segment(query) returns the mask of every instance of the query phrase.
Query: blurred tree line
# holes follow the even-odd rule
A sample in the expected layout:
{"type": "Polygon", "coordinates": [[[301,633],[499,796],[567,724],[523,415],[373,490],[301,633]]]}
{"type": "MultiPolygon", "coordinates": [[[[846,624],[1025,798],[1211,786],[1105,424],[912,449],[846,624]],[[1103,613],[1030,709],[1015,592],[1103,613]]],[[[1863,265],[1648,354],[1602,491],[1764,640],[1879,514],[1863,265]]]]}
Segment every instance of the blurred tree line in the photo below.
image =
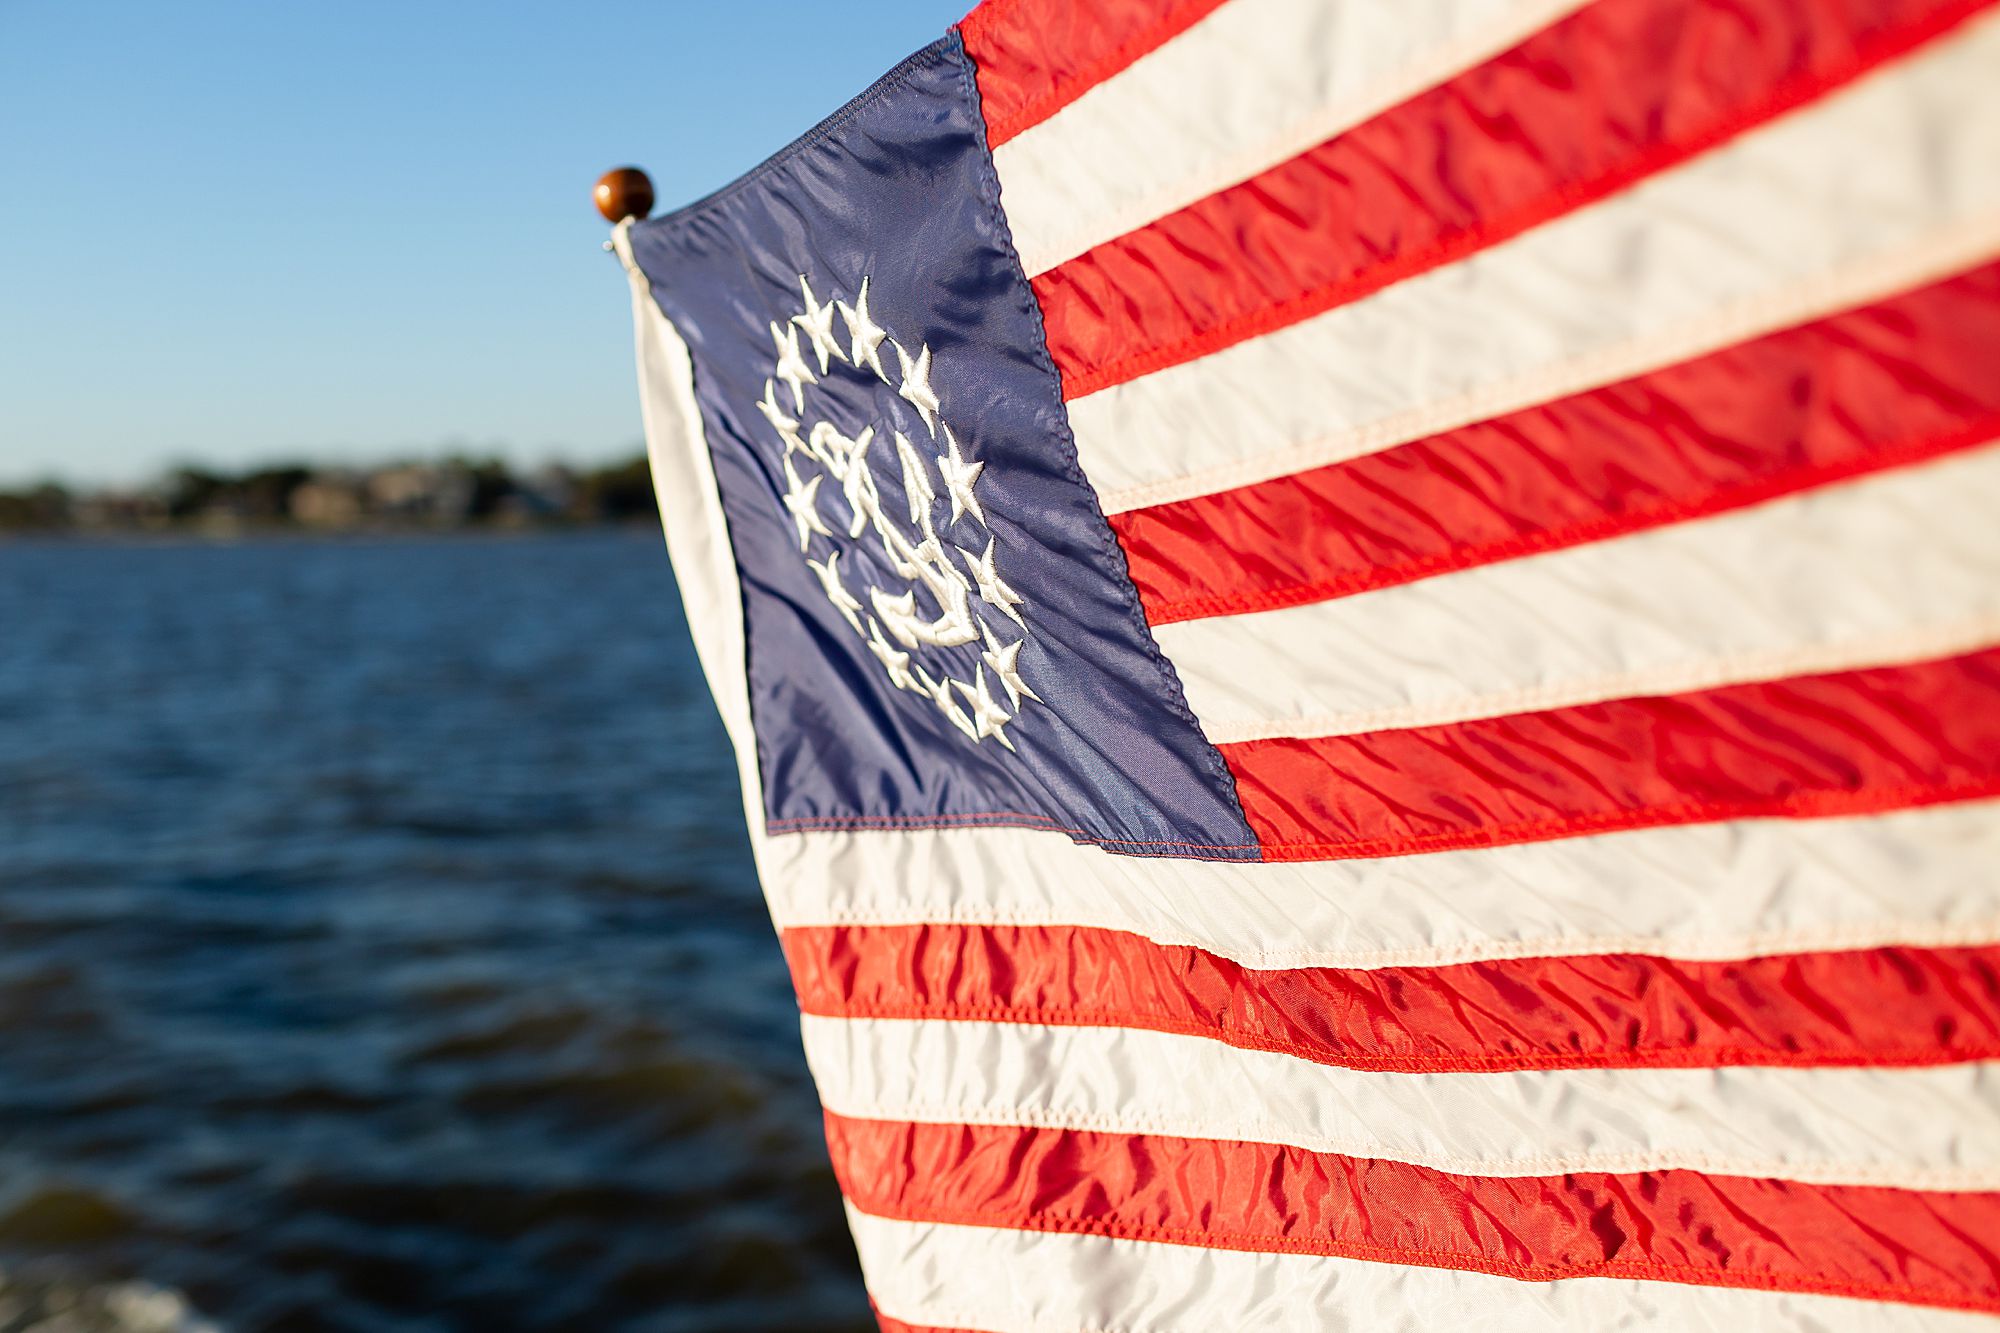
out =
{"type": "Polygon", "coordinates": [[[236,472],[181,466],[154,483],[136,488],[74,491],[50,482],[0,494],[0,533],[195,531],[215,532],[291,528],[325,531],[435,529],[477,526],[514,527],[656,521],[656,510],[648,466],[643,454],[610,465],[580,470],[555,464],[519,473],[500,460],[459,457],[356,468],[317,468],[300,465],[267,466],[236,472]]]}

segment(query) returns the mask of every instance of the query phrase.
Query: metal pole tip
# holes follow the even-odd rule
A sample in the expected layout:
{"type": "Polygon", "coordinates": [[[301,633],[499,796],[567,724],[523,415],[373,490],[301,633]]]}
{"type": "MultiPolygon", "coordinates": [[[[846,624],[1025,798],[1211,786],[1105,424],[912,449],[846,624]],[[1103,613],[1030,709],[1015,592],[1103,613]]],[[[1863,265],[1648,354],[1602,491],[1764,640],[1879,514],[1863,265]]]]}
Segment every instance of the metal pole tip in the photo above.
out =
{"type": "Polygon", "coordinates": [[[655,203],[654,187],[646,173],[635,167],[614,168],[599,178],[593,192],[594,203],[602,216],[614,225],[628,218],[643,219],[649,215],[655,203]]]}

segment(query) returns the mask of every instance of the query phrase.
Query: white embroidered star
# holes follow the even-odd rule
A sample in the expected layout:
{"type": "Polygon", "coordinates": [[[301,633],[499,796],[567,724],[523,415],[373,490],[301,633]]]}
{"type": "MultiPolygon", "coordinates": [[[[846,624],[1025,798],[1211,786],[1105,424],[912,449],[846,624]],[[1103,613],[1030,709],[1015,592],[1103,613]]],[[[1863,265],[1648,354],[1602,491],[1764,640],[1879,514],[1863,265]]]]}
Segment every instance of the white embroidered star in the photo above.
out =
{"type": "Polygon", "coordinates": [[[915,592],[909,591],[892,597],[878,588],[870,587],[870,598],[876,612],[888,626],[889,631],[899,642],[912,649],[919,647],[924,642],[918,631],[928,626],[915,612],[915,592]]]}
{"type": "Polygon", "coordinates": [[[872,441],[874,427],[868,426],[850,443],[846,460],[846,472],[841,478],[842,489],[851,511],[847,534],[850,539],[858,538],[879,511],[879,497],[872,469],[867,462],[867,453],[872,441]]]}
{"type": "Polygon", "coordinates": [[[953,680],[952,685],[961,692],[972,709],[971,718],[977,740],[994,735],[1010,752],[1014,747],[1001,728],[1013,720],[1012,716],[992,698],[988,690],[983,665],[976,668],[975,686],[968,686],[961,681],[953,680]]]}
{"type": "Polygon", "coordinates": [[[938,456],[938,467],[951,503],[951,521],[956,523],[963,512],[971,512],[983,526],[986,521],[974,490],[975,485],[985,466],[983,462],[969,463],[960,455],[957,441],[947,425],[944,430],[948,447],[946,452],[938,456]]]}
{"type": "Polygon", "coordinates": [[[978,636],[975,621],[968,608],[970,585],[961,573],[945,559],[941,545],[935,537],[930,537],[914,550],[914,574],[934,596],[943,612],[940,618],[926,626],[927,641],[946,647],[974,642],[978,636]]]}
{"type": "Polygon", "coordinates": [[[784,460],[788,489],[782,498],[784,506],[791,515],[797,527],[802,551],[808,549],[812,533],[831,537],[817,510],[816,492],[824,478],[822,474],[815,472],[810,481],[802,482],[787,453],[784,460]]]}
{"type": "Polygon", "coordinates": [[[943,680],[933,680],[920,665],[916,673],[922,685],[944,716],[969,737],[975,740],[979,739],[975,725],[952,697],[951,688],[954,683],[949,677],[943,680]]]}
{"type": "Polygon", "coordinates": [[[1013,608],[1024,603],[1024,599],[1000,579],[995,568],[995,541],[990,537],[984,554],[976,561],[962,550],[959,554],[973,574],[981,597],[1024,628],[1026,624],[1013,608]]]}
{"type": "Polygon", "coordinates": [[[840,555],[839,551],[833,551],[823,563],[810,560],[805,561],[818,577],[827,598],[857,632],[861,629],[859,615],[862,606],[846,589],[841,579],[837,565],[840,555]]]}
{"type": "Polygon", "coordinates": [[[780,435],[786,446],[787,454],[794,449],[804,449],[803,445],[797,433],[800,422],[786,413],[775,399],[775,385],[772,380],[766,379],[764,398],[758,402],[757,407],[767,420],[780,435]]]}
{"type": "Polygon", "coordinates": [[[848,457],[853,443],[843,436],[829,423],[823,420],[815,423],[807,442],[807,451],[820,462],[837,478],[844,478],[848,470],[848,457]]]}
{"type": "Polygon", "coordinates": [[[899,688],[923,693],[927,692],[909,672],[910,653],[898,650],[884,638],[879,623],[872,617],[868,621],[869,629],[868,647],[887,672],[893,685],[899,688]]]}
{"type": "Polygon", "coordinates": [[[982,620],[980,627],[987,648],[981,655],[985,665],[992,668],[1013,705],[1018,711],[1023,697],[1042,703],[1039,697],[1026,683],[1018,672],[1017,659],[1026,640],[1018,640],[1003,647],[982,620]]]}
{"type": "Polygon", "coordinates": [[[885,545],[892,567],[898,576],[908,581],[922,577],[922,558],[919,547],[913,547],[892,527],[885,525],[885,537],[893,536],[895,540],[885,540],[885,545]]]}
{"type": "Polygon", "coordinates": [[[776,378],[789,384],[794,396],[794,411],[803,411],[803,386],[808,383],[817,383],[817,378],[804,360],[799,347],[797,327],[789,322],[781,328],[774,322],[769,325],[778,358],[773,372],[776,378]]]}
{"type": "Polygon", "coordinates": [[[930,481],[928,470],[909,439],[899,431],[893,434],[902,471],[910,520],[921,524],[927,533],[931,528],[930,510],[935,498],[935,490],[930,481]]]}
{"type": "Polygon", "coordinates": [[[868,311],[868,278],[864,276],[856,300],[852,306],[839,302],[840,312],[848,326],[851,340],[849,360],[858,368],[865,367],[873,370],[883,382],[887,384],[887,376],[879,354],[879,346],[887,337],[886,330],[874,322],[868,311]]]}
{"type": "Polygon", "coordinates": [[[922,346],[918,357],[913,362],[899,342],[895,346],[899,361],[902,383],[897,393],[916,408],[934,439],[936,434],[936,415],[940,406],[940,400],[929,384],[931,369],[931,352],[927,344],[922,346]]]}
{"type": "Polygon", "coordinates": [[[791,318],[792,323],[805,331],[816,355],[821,373],[827,373],[831,358],[846,359],[835,340],[833,329],[837,303],[818,304],[805,275],[800,275],[799,281],[804,298],[804,312],[791,318]]]}

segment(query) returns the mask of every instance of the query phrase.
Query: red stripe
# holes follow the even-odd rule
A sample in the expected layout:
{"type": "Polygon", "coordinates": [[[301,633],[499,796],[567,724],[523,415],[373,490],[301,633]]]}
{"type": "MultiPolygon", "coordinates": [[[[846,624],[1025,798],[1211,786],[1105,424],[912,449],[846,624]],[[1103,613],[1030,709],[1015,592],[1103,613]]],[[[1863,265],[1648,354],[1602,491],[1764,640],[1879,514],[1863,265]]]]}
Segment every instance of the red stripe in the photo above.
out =
{"type": "Polygon", "coordinates": [[[979,1333],[978,1330],[913,1325],[890,1317],[876,1309],[874,1313],[882,1333],[979,1333]]]}
{"type": "Polygon", "coordinates": [[[1072,399],[1287,325],[1481,249],[1618,191],[1836,88],[1985,7],[1977,0],[1601,0],[1490,60],[1285,163],[1098,247],[1034,279],[1052,356],[1072,399]]]}
{"type": "Polygon", "coordinates": [[[1313,1254],[1485,1272],[1531,1281],[1593,1276],[1809,1292],[1977,1310],[2000,1310],[2000,1195],[1803,1184],[1675,1171],[1518,1178],[1469,1177],[1391,1161],[1345,1157],[1274,1145],[1021,1127],[914,1124],[849,1119],[827,1115],[829,1148],[844,1193],[863,1212],[888,1218],[1118,1237],[1235,1250],[1313,1254]]]}
{"type": "Polygon", "coordinates": [[[1890,948],[1695,962],[1627,955],[1516,959],[1431,967],[1256,970],[1192,947],[1157,944],[1128,932],[1073,926],[929,925],[789,928],[781,935],[803,1011],[824,1017],[973,1021],[1132,1028],[1204,1037],[1349,1068],[1406,1072],[1464,1072],[1547,1068],[1766,1065],[1920,1065],[2000,1058],[2000,946],[1957,949],[1890,948]]]}
{"type": "Polygon", "coordinates": [[[1090,89],[1188,28],[1218,6],[1219,0],[985,0],[958,27],[967,53],[974,64],[990,148],[1051,116],[1090,89]]]}
{"type": "Polygon", "coordinates": [[[1629,699],[1451,724],[1337,737],[1256,741],[1220,746],[1267,860],[1300,860],[1389,855],[1540,840],[1625,828],[1755,817],[1806,817],[1861,813],[2000,794],[2000,648],[1937,661],[1739,685],[1669,696],[1629,699]]]}
{"type": "Polygon", "coordinates": [[[2000,263],[1937,284],[1616,384],[1350,461],[1218,494],[1112,516],[1149,620],[1154,624],[1297,605],[1717,513],[1856,474],[1920,460],[2000,435],[2000,263]]]}

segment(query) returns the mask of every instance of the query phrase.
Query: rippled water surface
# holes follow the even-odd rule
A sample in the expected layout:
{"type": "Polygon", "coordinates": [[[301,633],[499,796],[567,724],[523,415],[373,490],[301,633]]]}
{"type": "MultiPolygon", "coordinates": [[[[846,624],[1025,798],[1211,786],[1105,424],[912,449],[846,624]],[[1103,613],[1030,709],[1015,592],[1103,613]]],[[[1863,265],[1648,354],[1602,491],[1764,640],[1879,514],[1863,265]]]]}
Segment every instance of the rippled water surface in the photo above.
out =
{"type": "Polygon", "coordinates": [[[229,545],[0,545],[0,1329],[34,1323],[8,1291],[147,1292],[225,1330],[839,1329],[869,1326],[802,1062],[789,984],[750,870],[733,767],[693,658],[656,534],[229,545]]]}

